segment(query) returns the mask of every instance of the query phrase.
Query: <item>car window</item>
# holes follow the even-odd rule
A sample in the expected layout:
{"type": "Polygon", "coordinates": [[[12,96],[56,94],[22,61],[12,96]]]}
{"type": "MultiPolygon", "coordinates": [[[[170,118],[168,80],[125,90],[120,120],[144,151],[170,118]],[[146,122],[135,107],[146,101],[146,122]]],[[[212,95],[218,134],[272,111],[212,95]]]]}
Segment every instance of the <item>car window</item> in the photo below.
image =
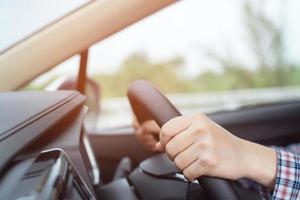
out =
{"type": "MultiPolygon", "coordinates": [[[[221,110],[235,109],[248,105],[291,100],[300,98],[300,36],[299,12],[300,0],[233,0],[229,2],[214,0],[208,1],[190,0],[180,1],[92,46],[89,50],[88,67],[88,76],[99,85],[98,89],[101,97],[101,114],[95,128],[120,125],[132,123],[132,114],[125,96],[128,85],[135,79],[145,79],[150,81],[169,96],[174,104],[184,113],[201,112],[211,112],[221,110]]],[[[2,32],[0,48],[4,48],[62,15],[66,12],[82,5],[85,1],[42,1],[36,1],[30,0],[28,4],[33,6],[25,8],[19,12],[36,12],[33,21],[37,20],[36,24],[30,26],[25,24],[31,20],[25,17],[21,21],[22,27],[15,26],[17,18],[6,23],[7,30],[2,32]],[[37,9],[41,3],[48,8],[46,12],[51,14],[42,17],[50,18],[42,22],[38,18],[45,9],[37,9]],[[12,32],[11,40],[2,40],[8,36],[12,32]]],[[[46,73],[28,85],[23,89],[55,89],[60,81],[77,74],[79,57],[75,56],[61,65],[46,73]]],[[[1,11],[6,9],[13,13],[19,13],[12,1],[5,1],[1,7],[1,11]]],[[[14,19],[8,14],[5,19],[14,19]]]]}
{"type": "Polygon", "coordinates": [[[185,113],[201,111],[208,112],[226,109],[236,109],[245,105],[294,99],[298,99],[300,92],[300,59],[298,55],[300,51],[300,30],[299,15],[300,2],[296,0],[234,0],[229,2],[216,0],[208,1],[190,0],[188,1],[181,1],[149,17],[95,45],[90,49],[89,68],[91,77],[101,85],[104,98],[103,113],[98,125],[114,125],[118,122],[126,124],[131,122],[129,104],[120,102],[126,102],[126,90],[129,83],[136,79],[146,79],[152,82],[169,95],[172,101],[185,113]]]}
{"type": "Polygon", "coordinates": [[[21,40],[38,30],[44,27],[63,16],[81,6],[87,3],[90,0],[74,0],[70,1],[50,0],[28,0],[24,1],[10,0],[1,0],[0,13],[1,13],[0,22],[1,29],[0,38],[0,52],[11,46],[21,40]]]}
{"type": "Polygon", "coordinates": [[[57,90],[65,83],[69,80],[75,80],[79,69],[79,65],[80,57],[79,55],[75,55],[56,66],[47,72],[44,73],[24,86],[21,90],[57,90]]]}

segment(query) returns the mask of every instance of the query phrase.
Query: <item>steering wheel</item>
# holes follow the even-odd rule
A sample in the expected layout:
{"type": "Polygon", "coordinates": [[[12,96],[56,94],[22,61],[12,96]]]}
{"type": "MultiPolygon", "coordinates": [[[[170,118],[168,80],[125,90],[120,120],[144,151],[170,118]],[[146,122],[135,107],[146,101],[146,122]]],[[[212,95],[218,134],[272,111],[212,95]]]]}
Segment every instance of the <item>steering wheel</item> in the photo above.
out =
{"type": "MultiPolygon", "coordinates": [[[[132,83],[129,87],[127,93],[129,101],[138,121],[141,123],[146,120],[153,119],[161,127],[168,121],[173,118],[182,115],[171,102],[158,90],[150,83],[144,80],[137,80],[132,83]]],[[[226,199],[231,200],[238,200],[240,199],[237,194],[233,189],[229,181],[224,179],[212,177],[203,176],[197,179],[197,180],[204,190],[209,197],[214,200],[222,200],[226,199]]]]}

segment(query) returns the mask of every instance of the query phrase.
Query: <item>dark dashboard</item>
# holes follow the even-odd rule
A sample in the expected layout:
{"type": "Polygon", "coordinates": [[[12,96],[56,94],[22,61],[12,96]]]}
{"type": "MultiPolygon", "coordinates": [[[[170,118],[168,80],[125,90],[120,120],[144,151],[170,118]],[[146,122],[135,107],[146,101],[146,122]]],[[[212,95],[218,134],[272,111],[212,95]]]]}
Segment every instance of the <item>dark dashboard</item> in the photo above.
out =
{"type": "Polygon", "coordinates": [[[83,119],[87,109],[83,104],[85,98],[80,93],[71,91],[58,91],[54,92],[34,92],[2,93],[0,96],[0,125],[1,129],[0,138],[0,149],[1,153],[0,162],[0,185],[0,199],[96,199],[93,186],[99,184],[99,170],[88,139],[83,127],[83,119]]]}
{"type": "MultiPolygon", "coordinates": [[[[209,199],[203,187],[197,183],[189,184],[171,161],[163,154],[154,155],[146,152],[132,133],[133,129],[128,130],[114,129],[110,132],[92,133],[87,134],[84,128],[83,123],[87,109],[84,105],[85,97],[76,91],[56,91],[54,92],[12,92],[0,94],[0,199],[73,199],[77,200],[88,199],[114,199],[118,200],[129,199],[133,200],[140,199],[150,200],[155,199],[186,199],[189,195],[196,199],[209,199]],[[126,165],[119,165],[125,157],[130,158],[132,166],[127,169],[126,165]]],[[[210,114],[211,118],[239,137],[264,144],[281,146],[300,141],[299,132],[299,122],[300,101],[295,101],[255,108],[248,108],[235,111],[210,114]]],[[[233,181],[229,186],[243,199],[257,199],[258,191],[249,191],[233,181]]]]}

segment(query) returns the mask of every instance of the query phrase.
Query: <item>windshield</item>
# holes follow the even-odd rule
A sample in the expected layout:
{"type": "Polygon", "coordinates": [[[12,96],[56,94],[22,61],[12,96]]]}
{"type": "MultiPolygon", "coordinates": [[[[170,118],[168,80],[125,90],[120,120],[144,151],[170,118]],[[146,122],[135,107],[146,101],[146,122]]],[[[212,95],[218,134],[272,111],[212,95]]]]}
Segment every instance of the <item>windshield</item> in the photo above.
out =
{"type": "Polygon", "coordinates": [[[131,123],[131,112],[125,96],[128,85],[135,79],[147,79],[168,95],[173,103],[184,113],[194,113],[198,111],[211,112],[222,110],[233,110],[248,105],[294,100],[300,98],[300,31],[299,14],[300,0],[241,0],[225,1],[213,0],[207,1],[192,0],[188,1],[181,1],[92,47],[90,51],[89,67],[91,71],[91,77],[101,85],[103,97],[107,97],[102,103],[103,112],[96,126],[102,126],[131,123]]]}
{"type": "MultiPolygon", "coordinates": [[[[101,114],[97,126],[102,127],[110,125],[126,124],[131,123],[132,113],[125,97],[128,85],[135,79],[147,79],[168,95],[178,108],[184,113],[190,113],[199,111],[210,112],[227,109],[232,110],[248,105],[300,99],[300,22],[300,0],[233,0],[229,3],[225,1],[213,0],[208,1],[190,0],[188,1],[180,1],[92,46],[89,50],[88,69],[89,79],[93,80],[98,86],[91,93],[100,94],[101,98],[98,102],[101,108],[101,114]]],[[[74,75],[69,66],[74,64],[67,63],[61,70],[49,72],[48,76],[31,83],[26,89],[46,89],[53,88],[53,80],[57,80],[66,75],[70,76],[74,75]]],[[[64,10],[63,5],[58,8],[64,10]]]]}
{"type": "Polygon", "coordinates": [[[6,49],[33,33],[44,27],[63,16],[79,7],[89,1],[87,0],[74,0],[70,1],[52,0],[28,0],[24,1],[10,0],[2,0],[1,2],[0,11],[1,15],[0,20],[1,33],[0,34],[0,52],[6,49]]]}

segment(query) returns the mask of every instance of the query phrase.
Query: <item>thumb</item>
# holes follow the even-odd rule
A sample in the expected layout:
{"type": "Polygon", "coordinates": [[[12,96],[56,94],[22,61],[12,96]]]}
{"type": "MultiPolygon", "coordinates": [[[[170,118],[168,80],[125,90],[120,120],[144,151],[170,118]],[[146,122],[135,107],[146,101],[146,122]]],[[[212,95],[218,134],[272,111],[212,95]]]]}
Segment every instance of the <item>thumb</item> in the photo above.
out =
{"type": "Polygon", "coordinates": [[[161,143],[159,142],[157,142],[154,147],[154,150],[160,152],[164,152],[165,150],[165,149],[161,143]]]}

